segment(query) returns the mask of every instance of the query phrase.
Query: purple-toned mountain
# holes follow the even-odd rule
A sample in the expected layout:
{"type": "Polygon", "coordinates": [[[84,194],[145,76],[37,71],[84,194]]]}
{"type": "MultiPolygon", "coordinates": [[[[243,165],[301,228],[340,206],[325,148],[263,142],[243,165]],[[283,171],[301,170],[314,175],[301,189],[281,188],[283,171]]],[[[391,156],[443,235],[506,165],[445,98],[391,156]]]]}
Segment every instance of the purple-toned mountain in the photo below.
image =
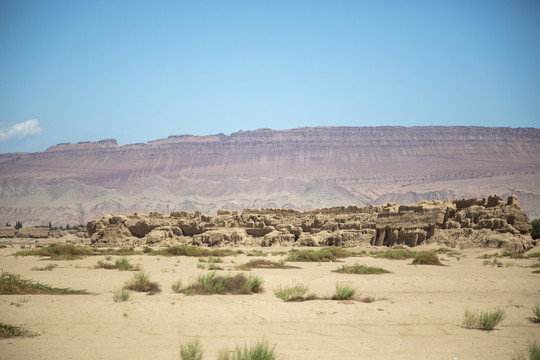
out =
{"type": "Polygon", "coordinates": [[[540,128],[437,127],[318,127],[287,130],[263,129],[237,132],[227,136],[222,134],[205,136],[180,135],[141,144],[118,146],[115,140],[56,145],[40,153],[0,154],[0,222],[24,221],[28,224],[85,222],[106,212],[132,211],[147,212],[155,210],[165,212],[180,210],[214,212],[220,207],[238,210],[247,207],[294,207],[305,209],[328,206],[376,204],[389,201],[404,202],[462,197],[483,197],[492,193],[517,194],[524,210],[532,217],[540,216],[540,128]]]}

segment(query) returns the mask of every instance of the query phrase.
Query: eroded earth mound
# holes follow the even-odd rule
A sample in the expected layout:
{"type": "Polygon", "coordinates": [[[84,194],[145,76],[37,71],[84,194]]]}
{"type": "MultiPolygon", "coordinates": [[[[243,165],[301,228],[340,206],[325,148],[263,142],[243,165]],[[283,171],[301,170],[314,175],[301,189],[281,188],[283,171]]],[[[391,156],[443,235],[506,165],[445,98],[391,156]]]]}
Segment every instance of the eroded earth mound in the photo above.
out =
{"type": "Polygon", "coordinates": [[[351,246],[367,245],[390,246],[401,244],[413,247],[422,244],[435,242],[445,246],[465,248],[481,247],[502,248],[511,251],[525,251],[533,246],[530,221],[526,213],[522,211],[516,196],[512,195],[505,202],[500,195],[493,195],[486,198],[475,198],[446,201],[435,200],[406,205],[391,203],[385,205],[361,207],[355,206],[326,208],[310,211],[302,211],[290,209],[247,209],[240,211],[221,210],[215,215],[206,215],[199,212],[173,212],[169,215],[154,212],[147,215],[134,214],[106,215],[88,223],[87,229],[94,246],[131,246],[189,244],[201,246],[351,246]]]}

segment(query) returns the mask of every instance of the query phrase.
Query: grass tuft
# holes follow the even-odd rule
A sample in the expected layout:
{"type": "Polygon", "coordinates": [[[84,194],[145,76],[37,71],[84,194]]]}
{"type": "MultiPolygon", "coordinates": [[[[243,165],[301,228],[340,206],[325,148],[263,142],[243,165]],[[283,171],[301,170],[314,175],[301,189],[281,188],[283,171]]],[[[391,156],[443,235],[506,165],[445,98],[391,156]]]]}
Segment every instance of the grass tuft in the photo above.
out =
{"type": "Polygon", "coordinates": [[[201,360],[204,353],[200,340],[198,338],[185,344],[180,344],[180,358],[183,360],[201,360]]]}
{"type": "Polygon", "coordinates": [[[262,285],[263,281],[259,276],[251,275],[247,276],[243,274],[237,274],[233,276],[227,275],[219,275],[215,272],[199,275],[196,282],[181,290],[184,294],[197,294],[201,295],[220,294],[229,294],[236,295],[258,293],[263,291],[262,285]]]}
{"type": "Polygon", "coordinates": [[[114,292],[113,296],[113,300],[116,302],[124,302],[128,301],[131,297],[131,295],[127,290],[123,289],[122,289],[115,292],[114,292]]]}
{"type": "MultiPolygon", "coordinates": [[[[135,266],[131,264],[127,258],[123,257],[119,259],[117,259],[115,263],[111,263],[103,261],[104,260],[99,260],[95,266],[95,268],[112,269],[117,269],[121,271],[141,271],[140,266],[136,265],[135,266]]],[[[111,260],[110,255],[109,257],[105,257],[106,260],[111,260]]]]}
{"type": "Polygon", "coordinates": [[[378,252],[372,253],[372,256],[376,258],[382,258],[392,260],[403,260],[413,258],[416,253],[410,250],[406,249],[387,249],[389,250],[378,252]]]}
{"type": "Polygon", "coordinates": [[[55,288],[49,285],[40,283],[36,281],[24,279],[19,275],[6,272],[2,272],[0,276],[0,294],[88,294],[87,290],[72,290],[68,288],[55,288]]]}
{"type": "Polygon", "coordinates": [[[371,267],[364,265],[362,265],[357,263],[353,265],[344,265],[341,267],[335,270],[332,271],[335,272],[340,273],[355,274],[380,274],[389,273],[391,272],[387,270],[379,267],[371,267]]]}
{"type": "Polygon", "coordinates": [[[298,301],[305,301],[305,295],[309,289],[308,285],[300,284],[293,284],[292,286],[286,287],[279,286],[274,292],[275,296],[282,300],[287,302],[298,301]]]}
{"type": "Polygon", "coordinates": [[[139,292],[146,292],[150,294],[154,294],[160,292],[161,290],[159,286],[156,282],[150,282],[150,273],[139,272],[134,274],[133,278],[126,283],[124,287],[126,289],[139,292]]]}
{"type": "Polygon", "coordinates": [[[242,347],[237,346],[235,351],[231,355],[227,349],[221,350],[218,356],[218,360],[275,360],[277,355],[276,353],[275,346],[270,347],[267,341],[262,340],[249,347],[246,346],[242,347]]]}
{"type": "Polygon", "coordinates": [[[52,271],[56,266],[57,268],[57,264],[49,264],[43,267],[39,267],[35,266],[30,270],[37,271],[52,271]]]}
{"type": "Polygon", "coordinates": [[[435,252],[429,251],[421,251],[423,252],[416,253],[412,262],[413,265],[434,265],[443,266],[443,265],[435,252]]]}
{"type": "Polygon", "coordinates": [[[333,298],[333,299],[340,300],[348,300],[352,298],[355,294],[356,293],[356,289],[345,284],[341,284],[337,283],[336,286],[336,294],[333,298]]]}
{"type": "Polygon", "coordinates": [[[173,282],[171,286],[173,292],[178,293],[182,293],[183,291],[183,286],[181,280],[176,280],[178,281],[173,282]]]}
{"type": "Polygon", "coordinates": [[[276,262],[264,259],[255,259],[243,264],[236,266],[236,269],[243,270],[250,270],[255,268],[270,269],[290,269],[294,268],[298,269],[298,267],[287,265],[284,264],[284,261],[276,262]]]}
{"type": "Polygon", "coordinates": [[[336,259],[354,256],[354,254],[348,251],[338,247],[332,246],[334,247],[326,247],[319,250],[293,250],[289,252],[287,256],[286,261],[297,262],[322,262],[339,261],[336,259]]]}
{"type": "Polygon", "coordinates": [[[175,256],[204,257],[213,256],[218,257],[231,256],[235,256],[239,253],[236,251],[225,250],[219,249],[215,249],[211,250],[209,249],[191,245],[179,245],[165,248],[150,252],[152,255],[175,256]]]}
{"type": "Polygon", "coordinates": [[[504,320],[505,316],[505,312],[501,309],[499,309],[489,312],[477,312],[479,311],[472,312],[466,309],[465,316],[463,323],[463,326],[470,329],[477,329],[485,331],[490,331],[494,329],[497,324],[504,320]]]}
{"type": "Polygon", "coordinates": [[[537,344],[535,340],[533,343],[529,343],[528,345],[527,354],[524,354],[521,352],[516,355],[512,357],[512,360],[540,360],[540,344],[537,344]]]}
{"type": "Polygon", "coordinates": [[[534,323],[539,323],[540,325],[540,304],[536,304],[532,307],[533,317],[531,317],[531,321],[534,323]]]}
{"type": "Polygon", "coordinates": [[[0,338],[22,337],[33,337],[38,336],[38,334],[13,325],[5,324],[0,322],[0,338]]]}

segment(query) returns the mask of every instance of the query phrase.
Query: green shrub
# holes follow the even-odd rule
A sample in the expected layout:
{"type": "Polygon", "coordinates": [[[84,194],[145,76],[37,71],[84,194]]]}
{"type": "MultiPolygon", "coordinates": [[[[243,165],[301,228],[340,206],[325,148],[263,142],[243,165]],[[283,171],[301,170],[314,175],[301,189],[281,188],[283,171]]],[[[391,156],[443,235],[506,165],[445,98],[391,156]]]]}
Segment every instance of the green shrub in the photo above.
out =
{"type": "Polygon", "coordinates": [[[427,251],[421,251],[423,252],[416,253],[412,262],[412,264],[417,265],[437,265],[441,266],[443,265],[440,261],[436,253],[435,252],[427,251]]]}
{"type": "Polygon", "coordinates": [[[130,290],[141,292],[148,292],[149,294],[153,294],[161,291],[159,285],[154,282],[150,282],[150,274],[142,272],[139,272],[134,274],[133,278],[125,284],[124,288],[130,290]]]}
{"type": "Polygon", "coordinates": [[[116,302],[124,302],[128,301],[131,297],[131,295],[127,290],[123,289],[122,289],[115,292],[114,292],[113,296],[113,300],[116,302]]]}
{"type": "Polygon", "coordinates": [[[540,345],[536,343],[536,341],[533,342],[528,344],[528,349],[527,354],[523,354],[522,352],[518,353],[517,355],[512,357],[512,360],[540,360],[540,345]]]}
{"type": "Polygon", "coordinates": [[[286,287],[279,286],[274,292],[275,296],[282,300],[287,302],[296,301],[301,301],[305,300],[304,296],[310,288],[306,285],[302,284],[293,284],[292,286],[286,287]]]}
{"type": "Polygon", "coordinates": [[[243,347],[236,347],[236,351],[231,355],[226,349],[219,352],[218,360],[275,360],[277,355],[274,347],[270,347],[267,341],[262,340],[253,345],[249,347],[245,346],[243,347]]]}
{"type": "Polygon", "coordinates": [[[57,288],[31,280],[24,279],[19,275],[6,272],[2,272],[0,276],[0,294],[87,294],[87,290],[72,290],[68,288],[57,288]]]}
{"type": "Polygon", "coordinates": [[[364,265],[362,265],[357,263],[353,265],[345,265],[335,270],[332,271],[335,272],[340,273],[355,274],[380,274],[389,273],[391,272],[387,270],[379,267],[371,267],[364,265]]]}
{"type": "Polygon", "coordinates": [[[347,285],[337,283],[336,286],[336,295],[333,297],[338,300],[347,300],[351,298],[355,295],[356,291],[356,289],[347,285]]]}
{"type": "Polygon", "coordinates": [[[497,310],[489,312],[488,311],[484,312],[473,312],[466,310],[465,314],[465,318],[463,322],[463,326],[467,328],[484,330],[485,331],[489,331],[494,329],[496,325],[500,323],[505,317],[505,312],[501,309],[497,309],[497,310]]]}
{"type": "Polygon", "coordinates": [[[183,360],[201,360],[204,353],[202,346],[198,338],[185,344],[180,344],[180,358],[183,360]]]}

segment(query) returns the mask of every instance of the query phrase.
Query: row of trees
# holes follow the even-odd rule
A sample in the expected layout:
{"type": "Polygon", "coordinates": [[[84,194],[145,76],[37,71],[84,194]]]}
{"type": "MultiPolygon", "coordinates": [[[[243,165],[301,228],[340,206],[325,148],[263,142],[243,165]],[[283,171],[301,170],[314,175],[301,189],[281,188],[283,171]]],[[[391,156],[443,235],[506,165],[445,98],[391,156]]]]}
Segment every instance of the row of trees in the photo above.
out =
{"type": "MultiPolygon", "coordinates": [[[[75,225],[71,227],[68,223],[65,228],[63,226],[55,227],[52,226],[52,222],[49,222],[48,226],[47,227],[52,230],[71,230],[69,229],[76,230],[81,230],[86,228],[87,227],[83,224],[75,225]]],[[[15,226],[14,226],[17,230],[23,227],[23,223],[20,221],[16,221],[15,226]]],[[[7,227],[11,227],[11,222],[10,224],[9,222],[4,225],[7,227]]],[[[38,227],[46,227],[44,226],[35,226],[38,227]]]]}

